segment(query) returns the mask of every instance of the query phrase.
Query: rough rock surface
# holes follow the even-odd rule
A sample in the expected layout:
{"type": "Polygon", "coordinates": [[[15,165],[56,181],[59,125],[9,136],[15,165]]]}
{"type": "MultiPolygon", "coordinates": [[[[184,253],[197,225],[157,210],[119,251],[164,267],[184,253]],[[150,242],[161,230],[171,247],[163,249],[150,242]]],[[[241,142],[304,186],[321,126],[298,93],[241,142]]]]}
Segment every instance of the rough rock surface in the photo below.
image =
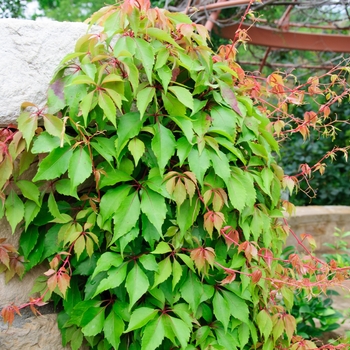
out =
{"type": "Polygon", "coordinates": [[[48,314],[37,317],[33,316],[26,317],[24,314],[23,317],[16,316],[15,321],[12,326],[8,328],[6,325],[0,323],[0,349],[3,350],[59,350],[70,349],[67,347],[62,347],[62,340],[60,332],[57,326],[56,318],[57,318],[56,314],[48,314]]]}
{"type": "Polygon", "coordinates": [[[19,114],[21,104],[25,101],[29,101],[43,107],[46,99],[46,95],[49,83],[57,66],[63,57],[68,53],[73,51],[77,39],[81,36],[86,33],[88,26],[83,23],[58,22],[46,20],[47,21],[34,21],[14,19],[1,19],[0,24],[0,45],[1,49],[0,64],[0,74],[1,78],[0,91],[0,126],[6,126],[11,123],[14,123],[19,114]]]}

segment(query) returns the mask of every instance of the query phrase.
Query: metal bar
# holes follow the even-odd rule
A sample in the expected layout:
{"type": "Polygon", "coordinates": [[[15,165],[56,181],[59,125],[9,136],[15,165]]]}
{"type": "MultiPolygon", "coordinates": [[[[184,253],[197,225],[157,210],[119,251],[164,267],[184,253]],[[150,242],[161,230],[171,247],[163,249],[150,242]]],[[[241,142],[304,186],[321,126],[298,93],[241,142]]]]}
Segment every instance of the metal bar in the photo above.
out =
{"type": "MultiPolygon", "coordinates": [[[[248,44],[260,45],[268,47],[314,51],[325,51],[346,53],[350,53],[350,36],[343,35],[327,34],[306,33],[290,32],[286,32],[266,27],[251,27],[248,32],[251,40],[248,44]]],[[[215,29],[219,35],[225,38],[231,39],[235,39],[235,34],[240,24],[235,24],[235,25],[219,28],[215,27],[215,29]]],[[[249,30],[247,25],[242,25],[241,29],[249,30]]]]}

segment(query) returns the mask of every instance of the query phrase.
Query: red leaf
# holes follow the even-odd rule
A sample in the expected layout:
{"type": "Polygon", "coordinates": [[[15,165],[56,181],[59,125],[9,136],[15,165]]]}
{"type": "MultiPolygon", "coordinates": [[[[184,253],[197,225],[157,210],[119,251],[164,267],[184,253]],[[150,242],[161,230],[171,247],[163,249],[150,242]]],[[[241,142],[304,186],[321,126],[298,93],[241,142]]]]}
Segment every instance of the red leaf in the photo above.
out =
{"type": "Polygon", "coordinates": [[[252,282],[255,284],[259,282],[262,276],[262,274],[261,270],[256,270],[252,273],[251,278],[252,276],[252,282]]]}

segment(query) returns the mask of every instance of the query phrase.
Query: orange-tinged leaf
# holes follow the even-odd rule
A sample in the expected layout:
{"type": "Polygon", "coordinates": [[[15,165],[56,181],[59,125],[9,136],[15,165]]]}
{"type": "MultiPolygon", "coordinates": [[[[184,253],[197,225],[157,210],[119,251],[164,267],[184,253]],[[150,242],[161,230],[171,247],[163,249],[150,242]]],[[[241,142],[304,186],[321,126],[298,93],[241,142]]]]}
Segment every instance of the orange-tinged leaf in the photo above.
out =
{"type": "Polygon", "coordinates": [[[57,281],[58,287],[60,291],[63,295],[64,298],[66,293],[68,286],[69,288],[70,282],[70,277],[67,273],[63,273],[57,276],[57,281]]]}
{"type": "Polygon", "coordinates": [[[11,326],[14,320],[14,316],[16,312],[20,317],[21,315],[18,307],[14,305],[10,305],[5,307],[4,307],[1,312],[1,314],[4,323],[8,323],[10,327],[11,326]]]}
{"type": "Polygon", "coordinates": [[[236,273],[234,272],[230,273],[229,273],[226,278],[221,281],[220,284],[223,285],[228,284],[234,281],[236,277],[236,273]]]}
{"type": "Polygon", "coordinates": [[[52,275],[48,280],[47,283],[48,288],[52,293],[55,289],[57,285],[57,274],[52,275]]]}
{"type": "Polygon", "coordinates": [[[284,323],[284,327],[288,338],[290,341],[296,329],[296,322],[295,318],[291,315],[287,314],[285,314],[283,318],[284,323]]]}
{"type": "Polygon", "coordinates": [[[74,250],[77,256],[77,259],[79,259],[80,255],[81,255],[85,248],[85,242],[84,235],[80,235],[78,239],[75,241],[74,246],[74,250]]]}
{"type": "Polygon", "coordinates": [[[179,208],[181,205],[185,200],[187,195],[185,186],[181,178],[179,178],[175,186],[174,193],[173,191],[174,198],[179,208]]]}
{"type": "Polygon", "coordinates": [[[201,247],[194,249],[191,252],[190,256],[193,261],[194,261],[195,265],[199,272],[205,267],[206,263],[206,261],[203,252],[203,248],[201,247]]]}

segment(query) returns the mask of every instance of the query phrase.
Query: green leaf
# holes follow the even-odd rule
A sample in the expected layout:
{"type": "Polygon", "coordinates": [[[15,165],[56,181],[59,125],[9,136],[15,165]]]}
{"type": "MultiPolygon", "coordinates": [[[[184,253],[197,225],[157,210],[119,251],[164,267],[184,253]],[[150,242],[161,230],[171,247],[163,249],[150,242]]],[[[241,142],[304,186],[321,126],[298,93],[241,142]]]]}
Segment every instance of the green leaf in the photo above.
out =
{"type": "Polygon", "coordinates": [[[193,260],[188,256],[184,254],[179,253],[175,255],[178,256],[187,266],[188,267],[194,272],[195,272],[194,263],[193,265],[193,260]]]}
{"type": "Polygon", "coordinates": [[[51,192],[48,199],[48,205],[49,211],[52,215],[54,218],[53,222],[61,223],[65,223],[69,222],[73,220],[68,214],[63,214],[60,212],[54,196],[52,192],[51,192]]]}
{"type": "Polygon", "coordinates": [[[130,321],[129,322],[128,327],[125,331],[125,333],[127,333],[134,330],[142,327],[148,323],[150,321],[157,315],[158,311],[154,309],[147,307],[140,307],[133,312],[130,317],[130,321]]]}
{"type": "Polygon", "coordinates": [[[24,213],[24,205],[20,198],[18,196],[13,189],[12,189],[7,197],[5,201],[5,214],[6,218],[10,225],[12,230],[13,234],[19,222],[23,219],[24,213]]]}
{"type": "Polygon", "coordinates": [[[152,287],[152,289],[169,278],[172,272],[170,257],[167,257],[158,264],[159,268],[158,272],[155,273],[154,279],[154,283],[152,287]]]}
{"type": "Polygon", "coordinates": [[[57,137],[51,135],[45,131],[39,134],[35,139],[33,143],[33,148],[32,146],[31,151],[33,154],[44,153],[49,153],[56,148],[60,147],[60,139],[57,137]]]}
{"type": "Polygon", "coordinates": [[[5,156],[1,163],[0,164],[0,189],[1,189],[10,177],[12,175],[13,169],[13,161],[12,161],[10,156],[5,156]]]}
{"type": "MultiPolygon", "coordinates": [[[[229,332],[225,332],[222,328],[216,327],[215,332],[217,339],[218,343],[226,349],[235,350],[237,350],[237,346],[239,345],[235,337],[229,332]]],[[[243,347],[239,348],[241,349],[245,348],[243,347]]]]}
{"type": "Polygon", "coordinates": [[[154,153],[156,157],[158,162],[158,166],[161,174],[162,175],[167,164],[170,159],[174,154],[176,149],[176,143],[175,138],[172,132],[160,124],[154,126],[155,135],[152,140],[151,146],[154,153]]]}
{"type": "Polygon", "coordinates": [[[222,289],[222,294],[224,298],[227,302],[229,310],[231,315],[236,318],[243,322],[248,324],[250,316],[248,307],[247,302],[238,296],[231,292],[226,291],[222,289]]]}
{"type": "Polygon", "coordinates": [[[126,281],[126,289],[129,295],[130,300],[129,305],[129,310],[132,310],[131,309],[136,302],[146,293],[150,285],[147,277],[138,264],[136,263],[129,273],[128,274],[126,281]]]}
{"type": "Polygon", "coordinates": [[[209,130],[213,129],[215,130],[219,129],[222,130],[230,136],[229,140],[233,143],[236,137],[236,133],[237,127],[236,123],[237,115],[234,111],[228,108],[221,106],[216,106],[211,109],[210,114],[212,122],[212,126],[209,130]]]}
{"type": "Polygon", "coordinates": [[[256,322],[260,332],[263,335],[265,340],[267,340],[272,331],[273,325],[271,317],[267,311],[263,309],[258,314],[256,318],[256,322]]]}
{"type": "Polygon", "coordinates": [[[230,310],[229,306],[227,302],[220,293],[219,291],[216,291],[213,300],[213,311],[216,318],[218,320],[223,324],[226,333],[227,330],[230,318],[230,310]]]}
{"type": "Polygon", "coordinates": [[[131,187],[130,185],[122,185],[115,188],[108,190],[102,197],[100,203],[100,214],[102,218],[102,223],[103,223],[113,216],[118,210],[121,205],[129,194],[131,187]]]}
{"type": "Polygon", "coordinates": [[[82,331],[85,336],[94,336],[102,332],[104,326],[105,320],[105,308],[100,307],[98,312],[96,316],[87,324],[82,328],[82,331]]]}
{"type": "Polygon", "coordinates": [[[183,87],[177,86],[173,86],[169,87],[169,89],[176,97],[181,103],[190,109],[193,110],[194,105],[193,101],[193,97],[190,91],[187,89],[183,87]]]}
{"type": "Polygon", "coordinates": [[[188,327],[185,322],[177,318],[172,317],[167,315],[164,315],[164,317],[169,317],[170,321],[171,327],[176,337],[184,350],[187,347],[188,343],[191,333],[191,328],[188,327]]]}
{"type": "Polygon", "coordinates": [[[188,141],[186,137],[182,137],[177,140],[177,148],[176,146],[177,151],[177,155],[179,159],[179,165],[182,166],[189,154],[193,146],[188,141]]]}
{"type": "Polygon", "coordinates": [[[74,151],[72,156],[70,159],[68,169],[68,175],[71,181],[71,190],[72,190],[82,183],[91,175],[92,171],[92,163],[90,155],[87,147],[77,147],[74,151]]]}
{"type": "Polygon", "coordinates": [[[231,203],[234,208],[240,211],[245,207],[247,194],[244,184],[241,182],[239,178],[235,177],[230,177],[230,178],[226,183],[229,196],[229,199],[231,203]]]}
{"type": "Polygon", "coordinates": [[[127,271],[127,263],[124,263],[118,267],[108,269],[108,277],[101,280],[92,298],[106,290],[108,290],[116,288],[122,283],[123,283],[126,277],[127,271]]]}
{"type": "Polygon", "coordinates": [[[153,191],[149,188],[145,187],[141,193],[141,211],[146,215],[149,220],[155,227],[160,235],[162,237],[162,226],[164,222],[166,217],[167,209],[165,202],[165,198],[161,195],[153,191]]]}
{"type": "MultiPolygon", "coordinates": [[[[167,89],[170,82],[172,78],[172,72],[170,68],[166,65],[164,65],[159,68],[156,69],[157,72],[160,79],[159,80],[164,90],[165,94],[167,93],[167,89]]],[[[159,56],[159,53],[158,54],[159,56]]]]}
{"type": "Polygon", "coordinates": [[[155,94],[155,88],[153,87],[146,87],[138,92],[136,99],[137,101],[137,107],[140,113],[140,119],[142,119],[146,110],[148,106],[152,100],[155,94]]]}
{"type": "Polygon", "coordinates": [[[203,182],[203,179],[206,172],[209,169],[210,165],[210,160],[209,155],[207,149],[203,149],[203,151],[200,155],[198,149],[194,147],[190,152],[188,156],[188,160],[190,168],[191,171],[195,174],[198,181],[202,186],[203,182]]]}
{"type": "Polygon", "coordinates": [[[32,115],[28,112],[22,112],[18,118],[17,121],[18,125],[18,129],[22,132],[23,136],[27,143],[26,148],[29,149],[30,144],[35,134],[35,130],[37,129],[38,125],[38,116],[34,114],[35,115],[32,115]]]}
{"type": "Polygon", "coordinates": [[[142,120],[140,120],[140,114],[137,112],[131,112],[122,115],[119,120],[118,127],[118,138],[116,142],[117,156],[118,158],[120,153],[127,144],[128,140],[138,135],[140,131],[143,124],[142,120]]]}
{"type": "Polygon", "coordinates": [[[282,294],[284,303],[285,304],[287,309],[289,310],[293,307],[294,299],[294,295],[293,291],[285,286],[284,285],[281,289],[282,294]]]}
{"type": "Polygon", "coordinates": [[[246,324],[244,323],[240,325],[238,329],[239,340],[241,348],[243,349],[248,342],[249,340],[249,326],[246,324]]]}
{"type": "Polygon", "coordinates": [[[108,271],[112,266],[117,267],[118,267],[123,263],[123,259],[120,254],[119,254],[112,252],[104,252],[100,257],[97,262],[96,267],[92,275],[92,278],[96,276],[99,272],[106,271],[108,271]]]}
{"type": "Polygon", "coordinates": [[[159,269],[158,264],[154,255],[150,254],[143,254],[138,260],[146,270],[151,271],[158,271],[159,269]]]}
{"type": "Polygon", "coordinates": [[[197,198],[196,200],[192,200],[192,202],[189,200],[185,200],[179,209],[178,207],[177,209],[176,218],[177,222],[182,234],[185,234],[188,229],[193,225],[196,220],[199,213],[200,208],[200,204],[197,198]]]}
{"type": "Polygon", "coordinates": [[[130,175],[123,171],[116,169],[115,168],[110,166],[107,162],[103,164],[99,164],[98,169],[102,169],[105,174],[101,173],[101,177],[99,185],[100,189],[107,186],[112,186],[118,183],[132,181],[133,179],[130,175]]]}
{"type": "Polygon", "coordinates": [[[33,225],[27,230],[23,231],[20,237],[19,244],[25,258],[27,259],[30,253],[34,248],[37,242],[39,237],[39,234],[38,227],[33,225]]]}
{"type": "Polygon", "coordinates": [[[152,84],[152,71],[155,60],[152,46],[146,41],[143,39],[139,38],[135,38],[136,48],[135,55],[137,59],[141,62],[144,68],[147,77],[150,84],[152,84]]]}
{"type": "Polygon", "coordinates": [[[68,168],[70,160],[73,154],[73,151],[70,146],[66,146],[62,148],[56,148],[47,156],[40,162],[38,171],[33,180],[34,181],[55,179],[66,172],[68,168]]]}
{"type": "Polygon", "coordinates": [[[219,177],[225,181],[225,183],[229,180],[231,176],[231,172],[228,159],[224,153],[220,151],[215,152],[210,150],[209,155],[212,162],[213,168],[215,172],[219,177]]]}
{"type": "Polygon", "coordinates": [[[63,140],[65,129],[63,121],[57,117],[49,114],[45,114],[43,118],[44,122],[44,126],[46,131],[53,136],[57,137],[61,140],[63,140]]]}
{"type": "Polygon", "coordinates": [[[96,152],[106,160],[111,165],[113,161],[113,157],[114,157],[116,153],[115,146],[115,139],[113,138],[107,138],[95,137],[90,143],[90,144],[96,152]]]}
{"type": "Polygon", "coordinates": [[[176,259],[173,261],[172,270],[172,274],[173,278],[172,283],[172,289],[173,291],[175,287],[180,280],[183,272],[182,267],[176,259]]]}
{"type": "Polygon", "coordinates": [[[113,237],[110,244],[114,243],[117,239],[121,237],[130,231],[136,224],[139,218],[140,212],[140,202],[137,191],[127,197],[121,204],[118,210],[113,217],[114,223],[114,232],[113,237]]]}
{"type": "Polygon", "coordinates": [[[132,56],[135,55],[136,49],[136,44],[134,40],[131,37],[127,36],[120,36],[116,42],[114,48],[114,53],[115,57],[119,57],[121,55],[128,55],[132,56]]]}
{"type": "Polygon", "coordinates": [[[94,101],[95,93],[96,92],[92,91],[90,93],[83,97],[83,98],[80,103],[80,106],[84,121],[84,125],[86,126],[88,124],[87,121],[88,116],[90,111],[93,109],[96,104],[96,103],[95,99],[94,101]]]}
{"type": "Polygon", "coordinates": [[[116,127],[116,107],[112,99],[105,93],[100,92],[98,99],[98,103],[104,112],[104,114],[109,121],[116,127]]]}
{"type": "Polygon", "coordinates": [[[29,199],[34,202],[37,206],[40,206],[39,200],[40,194],[40,192],[37,186],[30,181],[26,180],[20,180],[16,182],[16,184],[22,192],[23,196],[29,199]]]}
{"type": "Polygon", "coordinates": [[[146,28],[145,33],[146,34],[151,37],[155,38],[162,42],[166,41],[167,42],[179,49],[181,49],[181,48],[171,36],[170,34],[169,34],[164,30],[154,27],[148,27],[150,28],[146,28]]]}
{"type": "Polygon", "coordinates": [[[162,342],[165,336],[165,331],[163,323],[162,317],[158,317],[160,318],[153,320],[146,326],[144,330],[142,339],[141,350],[155,350],[162,342]]]}
{"type": "Polygon", "coordinates": [[[135,165],[136,166],[141,158],[145,152],[145,145],[141,140],[137,138],[134,138],[129,141],[128,148],[134,159],[135,165]]]}
{"type": "MultiPolygon", "coordinates": [[[[27,230],[29,225],[35,218],[38,214],[40,210],[40,207],[32,201],[28,200],[27,200],[24,205],[24,214],[25,226],[25,230],[27,230]]],[[[0,216],[1,218],[1,214],[0,216]]]]}
{"type": "Polygon", "coordinates": [[[179,116],[175,117],[176,116],[169,116],[170,119],[178,125],[183,132],[187,139],[190,144],[194,143],[193,142],[194,133],[193,130],[193,126],[192,121],[187,118],[179,116]]]}
{"type": "Polygon", "coordinates": [[[170,248],[169,244],[164,241],[161,241],[157,246],[155,250],[150,253],[155,254],[164,254],[172,251],[171,246],[170,248]]]}
{"type": "Polygon", "coordinates": [[[170,116],[175,116],[175,117],[179,116],[186,117],[186,106],[182,103],[174,96],[168,92],[169,93],[163,94],[162,95],[162,99],[166,110],[170,116]]]}
{"type": "Polygon", "coordinates": [[[103,330],[105,337],[108,341],[113,347],[114,349],[118,349],[118,347],[120,343],[120,338],[123,333],[124,329],[124,322],[120,317],[118,314],[118,310],[116,310],[115,303],[114,303],[112,309],[107,317],[104,322],[103,329],[103,330]]]}
{"type": "Polygon", "coordinates": [[[196,274],[190,271],[188,274],[187,278],[183,284],[180,289],[182,298],[188,303],[191,309],[194,313],[196,313],[202,297],[203,293],[204,293],[202,284],[196,274]]]}

